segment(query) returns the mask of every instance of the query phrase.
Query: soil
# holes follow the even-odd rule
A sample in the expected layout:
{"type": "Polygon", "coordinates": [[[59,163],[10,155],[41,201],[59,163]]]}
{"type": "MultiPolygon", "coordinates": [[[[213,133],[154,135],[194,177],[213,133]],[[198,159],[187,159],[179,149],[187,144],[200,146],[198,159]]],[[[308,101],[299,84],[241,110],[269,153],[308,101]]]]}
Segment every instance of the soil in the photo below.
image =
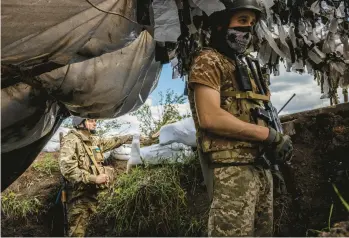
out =
{"type": "MultiPolygon", "coordinates": [[[[349,213],[341,202],[332,185],[337,187],[343,199],[349,203],[349,104],[342,104],[332,107],[289,115],[281,118],[286,132],[291,135],[294,146],[294,156],[289,166],[281,168],[286,181],[288,194],[282,195],[275,193],[275,236],[348,236],[348,229],[349,213]],[[332,215],[329,213],[333,203],[332,215]],[[331,232],[326,228],[332,227],[331,232]]],[[[62,209],[54,205],[59,186],[59,172],[55,173],[50,176],[41,176],[30,166],[27,171],[4,192],[11,190],[24,196],[38,196],[45,203],[50,204],[48,209],[39,216],[16,220],[2,216],[1,225],[1,236],[47,236],[58,235],[57,231],[52,229],[52,221],[58,225],[62,209]]],[[[207,217],[208,201],[202,179],[198,179],[195,186],[188,186],[189,201],[190,213],[207,217]]],[[[126,169],[126,161],[116,161],[112,166],[116,168],[117,174],[124,173],[126,169]]],[[[207,236],[206,227],[196,235],[201,236],[207,236]]],[[[38,156],[37,160],[41,159],[46,155],[43,153],[38,156]]],[[[57,154],[53,155],[57,158],[57,154]]]]}
{"type": "Polygon", "coordinates": [[[286,124],[292,124],[293,131],[291,136],[294,146],[294,156],[289,167],[284,170],[285,179],[288,184],[288,192],[292,193],[285,196],[280,196],[276,195],[275,201],[276,207],[275,211],[276,221],[276,236],[294,236],[317,235],[317,232],[312,232],[312,230],[322,230],[328,227],[329,216],[331,226],[336,222],[349,220],[349,213],[345,209],[338,196],[334,191],[332,184],[336,186],[344,199],[349,202],[349,104],[343,104],[336,107],[327,108],[292,115],[281,119],[286,124]],[[333,210],[330,218],[330,208],[333,203],[333,210]]]}

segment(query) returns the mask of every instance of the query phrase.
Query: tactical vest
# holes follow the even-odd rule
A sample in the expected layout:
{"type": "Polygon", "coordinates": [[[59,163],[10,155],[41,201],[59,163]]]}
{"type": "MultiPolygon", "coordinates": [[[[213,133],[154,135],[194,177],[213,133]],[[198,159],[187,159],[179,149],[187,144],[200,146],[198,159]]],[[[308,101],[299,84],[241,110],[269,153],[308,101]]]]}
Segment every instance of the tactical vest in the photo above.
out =
{"type": "MultiPolygon", "coordinates": [[[[266,122],[260,119],[255,120],[252,115],[251,109],[258,108],[263,108],[263,101],[268,101],[271,99],[267,96],[260,94],[250,71],[249,72],[249,76],[252,86],[252,91],[242,92],[244,91],[239,91],[239,85],[236,78],[234,70],[236,62],[220,54],[220,63],[222,73],[220,94],[221,100],[221,108],[233,115],[242,121],[263,126],[267,126],[266,122]]],[[[200,130],[198,138],[199,145],[202,150],[208,157],[211,163],[252,163],[259,153],[259,144],[254,142],[243,141],[217,135],[200,129],[198,124],[196,128],[200,130]]],[[[212,54],[219,54],[219,53],[211,49],[212,54]]]]}
{"type": "MultiPolygon", "coordinates": [[[[110,178],[114,178],[113,177],[114,170],[110,167],[106,166],[108,167],[103,166],[102,162],[104,161],[104,157],[102,152],[99,146],[95,145],[93,145],[91,141],[83,141],[83,140],[80,134],[74,131],[71,132],[75,134],[75,135],[79,137],[82,143],[85,152],[88,156],[89,162],[89,172],[96,176],[103,173],[107,174],[110,178]]],[[[107,186],[101,185],[97,185],[98,188],[104,188],[107,186]]]]}

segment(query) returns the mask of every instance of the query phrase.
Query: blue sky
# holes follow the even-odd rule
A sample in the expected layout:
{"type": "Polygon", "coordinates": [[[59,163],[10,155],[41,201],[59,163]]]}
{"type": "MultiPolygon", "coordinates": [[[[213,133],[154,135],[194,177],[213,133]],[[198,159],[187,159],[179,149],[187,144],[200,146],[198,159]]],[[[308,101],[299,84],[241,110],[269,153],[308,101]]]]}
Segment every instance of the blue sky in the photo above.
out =
{"type": "Polygon", "coordinates": [[[158,102],[160,98],[158,93],[161,92],[165,93],[167,89],[171,89],[176,93],[179,95],[183,94],[185,86],[184,80],[180,78],[174,79],[172,79],[172,69],[170,64],[164,64],[162,70],[160,77],[157,88],[154,90],[150,96],[152,100],[153,105],[157,105],[158,102]]]}

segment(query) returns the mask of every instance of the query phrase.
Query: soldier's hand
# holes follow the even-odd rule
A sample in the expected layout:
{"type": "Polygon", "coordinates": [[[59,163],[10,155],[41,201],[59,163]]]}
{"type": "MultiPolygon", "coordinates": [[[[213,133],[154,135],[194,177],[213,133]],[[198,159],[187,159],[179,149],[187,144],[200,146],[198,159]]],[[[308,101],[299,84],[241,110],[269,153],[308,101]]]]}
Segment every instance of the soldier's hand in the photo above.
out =
{"type": "Polygon", "coordinates": [[[273,158],[275,163],[280,164],[278,163],[283,163],[291,159],[293,150],[293,147],[291,139],[288,135],[284,135],[278,132],[274,129],[273,128],[269,128],[269,135],[267,139],[265,141],[273,158]]]}
{"type": "Polygon", "coordinates": [[[104,184],[109,182],[109,179],[108,175],[104,174],[101,174],[97,176],[96,180],[96,184],[104,184]]]}

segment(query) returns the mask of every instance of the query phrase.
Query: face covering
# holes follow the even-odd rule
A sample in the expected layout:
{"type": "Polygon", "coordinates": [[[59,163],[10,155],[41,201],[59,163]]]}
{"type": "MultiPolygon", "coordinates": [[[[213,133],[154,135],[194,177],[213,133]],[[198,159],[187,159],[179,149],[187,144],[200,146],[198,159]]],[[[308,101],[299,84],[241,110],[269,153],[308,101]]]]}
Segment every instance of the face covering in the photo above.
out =
{"type": "Polygon", "coordinates": [[[227,30],[226,39],[227,43],[231,49],[232,49],[237,53],[244,53],[252,39],[252,27],[246,26],[248,27],[238,27],[228,28],[227,30]]]}

